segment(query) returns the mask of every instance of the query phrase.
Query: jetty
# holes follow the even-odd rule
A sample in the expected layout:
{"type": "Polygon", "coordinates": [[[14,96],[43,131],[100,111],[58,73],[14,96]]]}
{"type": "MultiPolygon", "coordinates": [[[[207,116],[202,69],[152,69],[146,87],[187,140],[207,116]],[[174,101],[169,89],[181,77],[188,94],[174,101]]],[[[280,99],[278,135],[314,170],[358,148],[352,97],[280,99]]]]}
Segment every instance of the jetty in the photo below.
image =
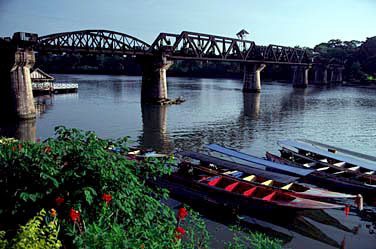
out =
{"type": "Polygon", "coordinates": [[[32,86],[33,93],[36,95],[53,94],[52,93],[56,94],[61,93],[68,93],[77,92],[78,90],[78,84],[74,83],[55,83],[55,78],[38,68],[37,68],[29,75],[31,76],[32,86]]]}

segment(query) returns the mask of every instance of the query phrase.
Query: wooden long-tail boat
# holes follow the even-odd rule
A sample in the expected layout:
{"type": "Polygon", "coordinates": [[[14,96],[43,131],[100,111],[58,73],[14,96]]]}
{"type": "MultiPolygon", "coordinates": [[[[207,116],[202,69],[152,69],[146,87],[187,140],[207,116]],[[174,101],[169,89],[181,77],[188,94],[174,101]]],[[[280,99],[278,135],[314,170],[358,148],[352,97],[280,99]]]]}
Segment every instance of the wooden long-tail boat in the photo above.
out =
{"type": "MultiPolygon", "coordinates": [[[[319,186],[323,186],[329,189],[346,192],[345,193],[360,194],[364,195],[368,199],[373,199],[376,192],[376,187],[373,186],[358,180],[357,178],[347,174],[333,174],[337,171],[327,170],[319,170],[319,168],[314,172],[301,179],[319,186]]],[[[271,161],[276,163],[289,165],[294,167],[301,168],[306,167],[296,161],[293,161],[288,158],[281,157],[268,152],[266,152],[266,158],[271,161]]]]}
{"type": "Polygon", "coordinates": [[[371,161],[371,162],[375,163],[376,161],[376,157],[366,154],[349,150],[344,148],[340,148],[332,145],[325,144],[320,142],[314,141],[307,139],[300,139],[297,141],[301,141],[309,143],[313,145],[313,146],[317,146],[328,151],[336,152],[340,152],[342,154],[357,158],[361,160],[371,161]]]}
{"type": "Polygon", "coordinates": [[[336,154],[336,150],[325,150],[321,149],[311,144],[305,142],[290,140],[282,140],[277,143],[282,147],[281,152],[282,157],[294,162],[297,162],[307,168],[311,169],[315,169],[319,171],[323,171],[349,178],[353,178],[367,185],[372,185],[376,187],[376,177],[375,173],[376,169],[376,163],[370,161],[366,161],[345,155],[336,154]]]}
{"type": "MultiPolygon", "coordinates": [[[[238,203],[218,195],[214,197],[206,192],[198,191],[181,184],[180,182],[174,182],[165,178],[163,178],[156,182],[158,186],[169,189],[171,197],[182,202],[187,203],[196,210],[199,205],[199,212],[203,214],[210,219],[219,222],[215,219],[221,218],[234,212],[236,213],[236,217],[242,217],[240,221],[242,223],[234,223],[243,227],[242,221],[246,220],[255,221],[257,224],[262,223],[266,228],[278,230],[277,234],[269,230],[261,230],[261,232],[276,236],[283,240],[292,240],[284,235],[280,236],[280,231],[293,236],[292,231],[312,239],[320,241],[324,243],[338,248],[339,244],[316,226],[321,223],[318,221],[314,223],[310,220],[317,221],[309,216],[308,215],[309,220],[294,210],[278,210],[278,212],[266,212],[269,210],[261,209],[254,209],[249,206],[246,208],[240,208],[238,203]]],[[[320,210],[304,210],[304,216],[306,211],[318,212],[325,212],[320,210]]],[[[254,231],[258,228],[256,227],[249,227],[254,231]]],[[[228,218],[232,221],[233,221],[233,218],[228,218]]],[[[333,226],[331,223],[327,225],[333,226]]]]}
{"type": "Polygon", "coordinates": [[[299,179],[298,178],[262,170],[249,168],[248,166],[220,159],[215,157],[195,152],[188,151],[179,153],[181,155],[188,158],[201,161],[199,165],[190,165],[193,167],[199,167],[204,171],[206,167],[211,172],[220,175],[225,175],[251,182],[260,186],[268,186],[272,188],[277,189],[298,197],[313,199],[326,199],[349,198],[355,198],[355,196],[347,194],[329,191],[324,189],[316,188],[295,182],[299,179]]]}
{"type": "Polygon", "coordinates": [[[267,152],[266,159],[259,158],[248,154],[224,147],[215,144],[212,144],[205,146],[209,149],[230,157],[240,159],[247,162],[257,163],[265,166],[265,169],[284,173],[285,174],[290,174],[302,176],[301,180],[333,190],[354,194],[358,194],[360,193],[370,199],[374,199],[376,188],[373,186],[366,183],[363,183],[354,178],[348,177],[343,177],[338,175],[334,175],[328,172],[320,171],[313,169],[309,169],[297,163],[267,152]],[[309,170],[308,172],[301,170],[309,170]]]}
{"type": "Polygon", "coordinates": [[[247,181],[238,179],[234,177],[209,172],[196,167],[192,167],[182,164],[179,168],[179,170],[168,176],[168,180],[182,184],[187,187],[207,193],[210,196],[219,196],[231,202],[236,202],[242,208],[283,208],[296,210],[311,209],[320,209],[341,208],[344,206],[335,204],[323,202],[297,197],[283,191],[268,186],[260,185],[247,181]]]}
{"type": "Polygon", "coordinates": [[[241,160],[243,164],[253,168],[260,168],[270,171],[291,175],[302,177],[306,176],[314,172],[314,170],[302,168],[293,167],[288,165],[274,162],[261,158],[241,152],[233,149],[228,148],[215,144],[210,144],[205,146],[207,148],[220,154],[225,155],[231,158],[235,158],[241,160]]]}

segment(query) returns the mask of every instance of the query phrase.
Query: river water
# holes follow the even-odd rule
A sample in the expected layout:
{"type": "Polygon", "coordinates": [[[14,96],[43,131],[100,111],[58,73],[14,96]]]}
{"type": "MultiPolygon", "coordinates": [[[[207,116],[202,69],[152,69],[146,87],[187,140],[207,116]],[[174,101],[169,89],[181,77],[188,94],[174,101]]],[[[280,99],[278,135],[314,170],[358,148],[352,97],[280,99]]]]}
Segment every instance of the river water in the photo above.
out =
{"type": "MultiPolygon", "coordinates": [[[[277,140],[288,138],[305,138],[368,154],[375,155],[376,145],[375,141],[376,133],[375,119],[376,115],[376,89],[337,86],[327,87],[310,86],[306,89],[293,89],[291,84],[274,82],[263,82],[261,94],[242,93],[242,81],[224,79],[168,78],[168,92],[170,98],[182,96],[187,100],[182,105],[161,106],[145,105],[140,103],[141,77],[94,75],[55,75],[57,82],[74,82],[79,84],[79,93],[48,96],[40,96],[36,98],[38,113],[38,120],[13,124],[3,122],[0,126],[0,135],[13,136],[22,139],[46,138],[54,135],[54,126],[61,125],[94,131],[102,137],[111,138],[129,136],[134,143],[147,148],[151,147],[161,152],[171,152],[177,149],[200,150],[206,143],[216,143],[234,148],[262,157],[266,151],[278,152],[277,140]]],[[[297,223],[298,230],[255,218],[251,222],[287,234],[291,237],[287,245],[292,248],[328,248],[345,243],[345,248],[376,248],[376,237],[372,232],[373,226],[353,214],[346,218],[341,211],[330,211],[330,215],[345,225],[349,230],[337,225],[319,223],[311,217],[305,218],[303,224],[297,223]],[[299,230],[311,230],[319,236],[312,236],[299,230]],[[330,239],[322,239],[326,235],[330,239]]],[[[216,221],[209,226],[220,226],[216,221]]]]}

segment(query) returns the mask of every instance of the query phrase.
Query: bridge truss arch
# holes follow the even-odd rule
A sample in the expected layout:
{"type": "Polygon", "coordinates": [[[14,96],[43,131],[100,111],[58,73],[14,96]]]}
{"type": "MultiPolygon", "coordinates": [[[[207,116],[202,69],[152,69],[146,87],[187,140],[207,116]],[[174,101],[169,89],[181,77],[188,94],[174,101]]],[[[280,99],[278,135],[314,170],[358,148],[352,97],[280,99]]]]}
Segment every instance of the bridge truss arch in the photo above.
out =
{"type": "Polygon", "coordinates": [[[118,54],[127,54],[131,55],[144,54],[150,49],[150,45],[139,39],[123,33],[106,30],[82,30],[78,31],[57,33],[39,37],[36,50],[50,52],[69,52],[103,54],[103,53],[118,54]]]}
{"type": "Polygon", "coordinates": [[[172,58],[179,59],[187,59],[210,60],[258,63],[281,64],[303,65],[307,65],[313,62],[311,57],[305,49],[274,45],[263,46],[257,45],[252,41],[243,40],[232,38],[193,32],[184,31],[180,34],[161,33],[151,45],[150,48],[150,52],[164,52],[172,58]]]}

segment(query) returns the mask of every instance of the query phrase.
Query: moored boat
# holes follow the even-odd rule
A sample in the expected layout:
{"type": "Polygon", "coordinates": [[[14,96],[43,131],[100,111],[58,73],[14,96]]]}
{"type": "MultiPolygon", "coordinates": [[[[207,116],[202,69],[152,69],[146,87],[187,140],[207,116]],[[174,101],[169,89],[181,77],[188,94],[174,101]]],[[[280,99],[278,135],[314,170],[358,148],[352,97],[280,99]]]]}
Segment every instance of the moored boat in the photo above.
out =
{"type": "MultiPolygon", "coordinates": [[[[333,174],[329,171],[317,170],[301,179],[319,186],[324,186],[329,189],[355,194],[361,194],[365,196],[370,199],[373,198],[376,192],[376,187],[364,183],[353,177],[344,177],[344,175],[333,174]]],[[[267,152],[266,154],[266,158],[271,161],[276,163],[289,165],[295,167],[299,168],[303,168],[304,166],[296,161],[292,161],[286,158],[275,155],[271,153],[267,152]]]]}
{"type": "Polygon", "coordinates": [[[314,172],[314,170],[294,167],[284,164],[277,163],[261,158],[241,152],[215,144],[211,144],[204,146],[207,148],[220,154],[225,155],[231,158],[234,158],[242,160],[242,162],[247,163],[251,167],[258,167],[262,166],[264,170],[271,171],[291,175],[297,176],[301,177],[306,176],[314,172]]]}
{"type": "Polygon", "coordinates": [[[253,169],[241,164],[228,161],[211,156],[195,152],[182,152],[181,155],[195,160],[199,160],[200,164],[194,167],[203,167],[202,170],[206,167],[213,172],[219,175],[225,175],[246,181],[254,183],[255,185],[266,186],[286,192],[295,196],[311,199],[326,199],[349,198],[355,198],[355,196],[347,194],[330,191],[323,189],[312,187],[302,184],[296,182],[299,178],[284,175],[257,169],[253,169]]]}
{"type": "Polygon", "coordinates": [[[340,175],[344,175],[349,177],[353,177],[368,184],[376,185],[376,177],[375,173],[376,169],[376,163],[370,161],[366,161],[345,155],[336,154],[336,150],[332,149],[324,150],[306,142],[291,140],[282,140],[277,143],[282,147],[281,152],[282,157],[287,158],[291,158],[292,161],[297,160],[301,161],[301,164],[307,168],[315,168],[320,170],[333,172],[333,174],[340,175]]]}
{"type": "Polygon", "coordinates": [[[183,165],[179,166],[179,170],[168,177],[169,180],[178,182],[188,187],[201,190],[210,195],[219,195],[223,198],[229,201],[237,202],[242,208],[286,208],[295,210],[308,209],[320,209],[341,208],[344,206],[335,204],[306,199],[294,196],[284,191],[272,188],[268,186],[260,185],[223,174],[219,174],[188,165],[183,165]]]}

